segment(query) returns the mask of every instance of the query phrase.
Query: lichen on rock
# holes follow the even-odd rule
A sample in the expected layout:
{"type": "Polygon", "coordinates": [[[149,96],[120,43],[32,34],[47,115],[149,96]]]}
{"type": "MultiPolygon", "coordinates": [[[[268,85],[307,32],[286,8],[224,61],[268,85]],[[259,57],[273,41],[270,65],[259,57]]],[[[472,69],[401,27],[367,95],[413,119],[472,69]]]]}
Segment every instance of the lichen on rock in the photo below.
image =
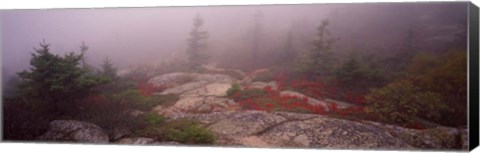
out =
{"type": "Polygon", "coordinates": [[[105,133],[103,129],[96,125],[91,123],[81,121],[69,120],[55,120],[50,123],[50,126],[48,131],[42,135],[38,137],[38,140],[51,141],[71,141],[75,142],[94,143],[109,143],[109,136],[105,133]]]}

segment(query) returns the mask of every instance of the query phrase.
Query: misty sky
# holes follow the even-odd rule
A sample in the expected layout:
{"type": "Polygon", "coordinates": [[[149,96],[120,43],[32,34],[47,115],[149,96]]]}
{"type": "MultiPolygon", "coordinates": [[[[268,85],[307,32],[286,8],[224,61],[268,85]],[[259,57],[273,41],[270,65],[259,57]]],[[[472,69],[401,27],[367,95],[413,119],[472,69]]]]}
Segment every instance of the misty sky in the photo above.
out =
{"type": "MultiPolygon", "coordinates": [[[[12,74],[28,67],[31,52],[34,52],[33,47],[38,47],[42,39],[51,44],[51,51],[59,55],[71,51],[79,52],[79,46],[83,40],[89,47],[86,60],[96,66],[108,55],[120,68],[133,64],[158,61],[170,58],[185,51],[187,38],[192,26],[192,19],[197,13],[201,15],[205,22],[204,29],[209,32],[209,50],[224,52],[245,43],[245,36],[253,25],[253,16],[257,11],[263,14],[262,26],[266,34],[265,38],[272,44],[281,43],[287,32],[297,30],[298,39],[307,42],[315,35],[315,29],[323,20],[329,18],[332,22],[332,33],[350,45],[357,46],[387,49],[399,39],[407,27],[420,27],[422,38],[426,43],[431,42],[437,43],[454,39],[454,35],[465,33],[466,21],[466,3],[431,4],[426,3],[412,4],[336,4],[236,6],[194,7],[121,8],[85,9],[16,10],[1,10],[2,62],[3,76],[12,74]]],[[[274,50],[276,45],[271,45],[270,49],[274,50]]]]}

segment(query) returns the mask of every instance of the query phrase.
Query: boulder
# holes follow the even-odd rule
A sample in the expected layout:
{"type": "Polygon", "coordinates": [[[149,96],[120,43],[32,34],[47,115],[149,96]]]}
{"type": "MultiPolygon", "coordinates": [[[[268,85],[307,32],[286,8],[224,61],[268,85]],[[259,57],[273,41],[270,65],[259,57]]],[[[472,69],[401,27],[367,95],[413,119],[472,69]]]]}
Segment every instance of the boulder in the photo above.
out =
{"type": "Polygon", "coordinates": [[[239,111],[232,114],[226,119],[221,120],[210,126],[207,128],[218,135],[229,137],[235,137],[248,136],[253,135],[262,131],[270,127],[280,123],[286,120],[284,117],[276,115],[261,111],[239,111]]]}
{"type": "Polygon", "coordinates": [[[235,105],[237,104],[233,102],[233,100],[226,98],[212,97],[193,96],[189,97],[184,97],[178,101],[176,103],[173,107],[176,109],[183,110],[181,111],[188,112],[207,113],[211,112],[222,111],[228,108],[229,105],[235,105]]]}
{"type": "Polygon", "coordinates": [[[256,78],[267,73],[270,73],[270,70],[268,69],[261,69],[257,70],[245,76],[243,80],[241,81],[241,85],[247,85],[252,83],[255,79],[256,78]]]}
{"type": "Polygon", "coordinates": [[[259,138],[276,146],[297,147],[319,148],[340,149],[413,149],[411,146],[397,138],[393,137],[387,132],[374,126],[367,125],[356,122],[325,117],[318,117],[313,119],[301,120],[294,120],[274,127],[270,130],[259,136],[259,138]]]}
{"type": "Polygon", "coordinates": [[[209,96],[222,97],[227,96],[226,91],[231,88],[231,83],[215,83],[208,84],[202,87],[192,90],[185,92],[180,95],[180,97],[190,97],[197,96],[195,97],[202,96],[209,96]]]}
{"type": "Polygon", "coordinates": [[[323,101],[318,100],[314,98],[310,97],[298,92],[292,91],[281,91],[279,94],[282,96],[291,96],[301,98],[299,99],[307,98],[308,100],[307,102],[312,105],[321,105],[328,111],[329,111],[329,107],[328,106],[330,103],[323,101]]]}
{"type": "Polygon", "coordinates": [[[241,80],[245,77],[245,73],[242,71],[238,69],[235,69],[231,70],[227,70],[223,73],[226,74],[235,78],[241,80]]]}
{"type": "Polygon", "coordinates": [[[189,82],[199,74],[193,73],[175,72],[174,73],[170,73],[154,77],[147,82],[151,84],[155,87],[160,87],[158,86],[167,87],[174,87],[189,82]]]}
{"type": "Polygon", "coordinates": [[[109,143],[109,136],[105,133],[103,129],[96,125],[91,123],[81,121],[69,120],[56,120],[51,122],[48,131],[39,137],[38,138],[39,140],[48,141],[69,141],[87,143],[109,143]]]}
{"type": "Polygon", "coordinates": [[[278,90],[278,86],[276,82],[274,81],[266,82],[262,82],[256,81],[258,82],[254,82],[249,85],[250,88],[254,88],[263,89],[266,87],[271,87],[273,91],[274,90],[278,90]]]}
{"type": "Polygon", "coordinates": [[[450,149],[468,149],[468,135],[466,129],[460,129],[445,127],[439,127],[424,129],[423,130],[413,129],[406,128],[393,125],[389,125],[381,123],[372,122],[368,121],[363,121],[367,124],[370,124],[378,127],[383,129],[387,131],[392,135],[398,138],[412,146],[416,148],[423,149],[433,149],[438,150],[443,149],[441,150],[450,149]]]}
{"type": "Polygon", "coordinates": [[[392,130],[391,133],[395,135],[399,138],[413,146],[418,148],[425,149],[433,149],[437,150],[442,149],[454,149],[462,147],[462,143],[461,135],[460,131],[454,128],[440,127],[435,128],[422,130],[406,129],[402,129],[392,130]]]}
{"type": "Polygon", "coordinates": [[[160,112],[164,109],[162,105],[158,105],[156,106],[151,110],[154,112],[160,112]]]}
{"type": "Polygon", "coordinates": [[[238,113],[236,112],[211,112],[213,113],[203,114],[185,113],[179,113],[168,116],[169,120],[186,119],[199,121],[200,123],[207,124],[209,125],[217,122],[221,120],[227,119],[236,114],[238,113]]]}
{"type": "MultiPolygon", "coordinates": [[[[181,94],[189,92],[191,93],[202,92],[206,92],[201,90],[206,90],[210,92],[216,92],[213,95],[217,96],[222,96],[226,94],[226,90],[230,88],[233,83],[238,81],[236,79],[226,75],[216,74],[198,74],[189,82],[169,88],[166,89],[162,92],[159,94],[181,94]]],[[[208,93],[205,93],[205,95],[211,95],[213,94],[208,93]]]]}
{"type": "Polygon", "coordinates": [[[209,84],[209,82],[203,81],[199,81],[195,82],[191,82],[178,86],[172,88],[168,88],[161,92],[160,94],[164,95],[169,94],[180,94],[193,90],[203,87],[208,84],[209,84]]]}
{"type": "Polygon", "coordinates": [[[116,140],[128,135],[132,133],[127,127],[122,126],[120,127],[115,127],[113,130],[112,136],[112,140],[116,140]]]}
{"type": "Polygon", "coordinates": [[[236,69],[227,69],[217,68],[214,66],[203,66],[204,68],[208,70],[207,73],[214,74],[222,74],[230,76],[240,80],[244,78],[245,77],[245,73],[240,70],[236,69]]]}
{"type": "Polygon", "coordinates": [[[221,83],[230,83],[230,84],[238,80],[230,76],[222,74],[201,74],[199,75],[192,80],[195,81],[204,81],[212,83],[212,82],[221,83]]]}
{"type": "Polygon", "coordinates": [[[180,98],[174,105],[168,108],[162,108],[162,110],[154,110],[157,112],[164,115],[168,115],[175,114],[181,112],[186,112],[207,113],[221,111],[227,111],[233,105],[237,105],[232,99],[224,98],[226,95],[226,91],[230,88],[232,83],[238,81],[238,80],[226,75],[220,74],[197,74],[190,82],[171,88],[164,90],[161,94],[178,94],[180,98]]]}

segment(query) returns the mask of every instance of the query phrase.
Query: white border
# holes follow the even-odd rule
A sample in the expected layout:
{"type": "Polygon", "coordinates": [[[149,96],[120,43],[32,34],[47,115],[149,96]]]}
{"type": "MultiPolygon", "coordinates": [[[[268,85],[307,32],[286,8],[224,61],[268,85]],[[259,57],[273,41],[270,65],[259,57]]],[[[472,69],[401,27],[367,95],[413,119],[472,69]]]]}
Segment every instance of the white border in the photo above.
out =
{"type": "MultiPolygon", "coordinates": [[[[196,6],[219,5],[247,5],[270,4],[300,4],[323,3],[361,3],[384,2],[429,2],[429,0],[341,0],[261,0],[232,0],[228,1],[222,0],[202,0],[204,1],[192,0],[162,1],[150,0],[143,0],[139,1],[131,0],[44,0],[40,1],[36,0],[0,0],[0,9],[39,9],[62,8],[92,8],[115,7],[143,7],[166,6],[196,6]]],[[[122,153],[132,153],[136,152],[140,153],[153,152],[157,153],[162,152],[168,153],[173,152],[205,153],[220,152],[238,153],[249,152],[273,153],[302,152],[308,153],[313,152],[329,152],[333,151],[338,152],[372,152],[371,150],[367,151],[357,150],[353,151],[349,150],[329,150],[307,149],[266,149],[244,148],[205,147],[175,147],[153,146],[130,146],[108,145],[90,145],[68,144],[48,144],[42,143],[38,144],[28,143],[6,143],[2,142],[0,145],[1,150],[7,152],[9,151],[14,152],[75,152],[83,153],[94,152],[100,152],[105,153],[109,152],[122,153]]],[[[479,7],[479,0],[471,0],[479,7]]],[[[444,1],[453,1],[451,0],[433,0],[437,2],[444,1]]],[[[377,151],[380,152],[401,152],[399,151],[377,151]]],[[[478,148],[475,152],[480,152],[478,148]]],[[[465,1],[463,0],[453,0],[456,1],[465,1]]]]}
{"type": "MultiPolygon", "coordinates": [[[[465,0],[260,0],[231,0],[227,1],[223,0],[185,0],[169,1],[147,0],[142,0],[138,1],[134,0],[65,0],[44,0],[40,1],[30,0],[2,0],[0,3],[0,9],[37,9],[60,8],[86,8],[117,7],[143,7],[166,6],[195,6],[218,5],[248,5],[271,4],[300,4],[323,3],[362,3],[385,2],[437,2],[460,1],[467,1],[465,0]]],[[[477,5],[479,0],[472,0],[477,5]]]]}

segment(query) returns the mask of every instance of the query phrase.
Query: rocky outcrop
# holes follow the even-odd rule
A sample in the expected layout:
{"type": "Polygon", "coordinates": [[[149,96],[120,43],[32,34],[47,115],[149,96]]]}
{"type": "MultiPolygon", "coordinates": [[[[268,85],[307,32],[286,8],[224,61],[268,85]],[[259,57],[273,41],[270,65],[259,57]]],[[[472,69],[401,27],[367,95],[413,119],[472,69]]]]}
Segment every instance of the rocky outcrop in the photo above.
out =
{"type": "Polygon", "coordinates": [[[49,130],[38,138],[39,140],[48,141],[69,141],[87,143],[108,143],[109,139],[108,135],[99,126],[89,123],[80,121],[70,120],[55,120],[50,123],[49,130]]]}
{"type": "Polygon", "coordinates": [[[162,95],[169,94],[182,94],[186,92],[201,88],[208,84],[209,84],[209,82],[203,81],[200,81],[196,82],[192,82],[186,83],[182,85],[171,88],[168,88],[163,91],[163,92],[157,94],[164,94],[162,95]]]}
{"type": "Polygon", "coordinates": [[[258,137],[277,146],[286,146],[293,145],[298,147],[321,148],[344,149],[412,149],[412,147],[406,143],[392,136],[386,131],[376,127],[354,122],[325,117],[318,117],[306,120],[293,120],[272,128],[258,137]]]}
{"type": "Polygon", "coordinates": [[[374,122],[343,120],[320,115],[296,113],[280,112],[246,111],[237,111],[235,112],[218,112],[206,114],[200,114],[186,113],[169,116],[172,120],[183,118],[196,120],[203,124],[217,136],[216,145],[225,146],[272,147],[290,147],[313,148],[348,149],[393,149],[397,150],[414,149],[442,149],[457,148],[465,142],[466,132],[462,132],[451,128],[440,128],[421,130],[407,129],[391,125],[385,125],[374,122]]]}
{"type": "Polygon", "coordinates": [[[278,86],[276,82],[275,81],[265,82],[263,82],[257,81],[252,83],[248,86],[251,88],[254,88],[263,89],[267,87],[269,87],[273,90],[278,90],[278,86]]]}
{"type": "Polygon", "coordinates": [[[236,137],[241,137],[253,135],[257,134],[270,127],[285,121],[287,120],[285,118],[278,115],[270,114],[266,112],[258,111],[243,111],[240,113],[235,113],[227,119],[221,120],[213,124],[208,127],[210,130],[218,135],[222,135],[222,136],[235,138],[236,137]]]}
{"type": "Polygon", "coordinates": [[[407,143],[417,148],[424,149],[444,150],[447,149],[456,149],[460,148],[464,149],[468,149],[468,132],[464,129],[460,129],[444,127],[440,127],[425,129],[423,130],[411,129],[379,123],[371,122],[365,122],[365,123],[379,127],[388,131],[393,135],[398,138],[407,143]]]}
{"type": "Polygon", "coordinates": [[[166,87],[174,87],[185,83],[190,81],[198,75],[197,73],[189,73],[177,72],[173,72],[175,73],[171,73],[158,76],[151,79],[147,82],[153,85],[155,87],[161,86],[166,87]]]}
{"type": "Polygon", "coordinates": [[[307,102],[312,105],[321,105],[327,110],[325,111],[329,111],[329,106],[332,104],[336,104],[337,106],[337,108],[344,109],[346,108],[355,106],[355,105],[350,103],[339,101],[334,100],[330,99],[320,100],[310,97],[298,92],[294,91],[284,90],[286,91],[281,91],[280,94],[282,96],[291,96],[296,97],[301,99],[306,98],[307,98],[307,102]]]}
{"type": "Polygon", "coordinates": [[[247,85],[252,83],[255,79],[256,78],[262,75],[269,73],[271,71],[268,69],[261,69],[257,70],[247,75],[242,79],[241,84],[243,85],[247,85]]]}
{"type": "Polygon", "coordinates": [[[298,92],[292,91],[281,91],[280,94],[282,96],[290,96],[300,98],[300,99],[307,98],[307,102],[312,105],[321,105],[327,110],[325,111],[329,111],[328,107],[330,103],[323,101],[318,100],[314,98],[310,97],[298,92]]]}
{"type": "Polygon", "coordinates": [[[200,113],[205,113],[222,111],[226,109],[231,105],[236,105],[236,104],[233,100],[225,98],[211,97],[205,96],[207,97],[197,96],[192,96],[190,97],[185,97],[179,100],[173,107],[180,110],[184,111],[200,113]]]}
{"type": "Polygon", "coordinates": [[[132,133],[127,127],[121,126],[122,127],[117,127],[113,128],[111,139],[114,140],[116,140],[128,135],[132,133]]]}
{"type": "Polygon", "coordinates": [[[180,97],[204,97],[208,96],[213,97],[223,97],[227,95],[226,92],[231,86],[232,83],[229,82],[225,83],[217,82],[213,82],[202,87],[188,91],[185,92],[181,94],[180,93],[180,97]]]}
{"type": "Polygon", "coordinates": [[[212,65],[203,65],[204,68],[208,70],[206,73],[217,74],[222,74],[231,76],[237,79],[243,79],[245,77],[245,73],[242,71],[238,69],[226,69],[218,68],[212,65]]]}
{"type": "Polygon", "coordinates": [[[161,85],[170,84],[170,88],[169,88],[158,94],[179,94],[181,95],[185,93],[189,94],[192,93],[201,92],[206,90],[209,93],[205,93],[205,95],[212,94],[212,91],[214,96],[223,96],[228,89],[232,84],[238,80],[232,77],[226,75],[218,74],[207,74],[185,73],[172,73],[163,75],[154,78],[148,81],[155,85],[161,85]],[[191,78],[186,81],[183,78],[187,76],[191,78]],[[174,80],[184,80],[182,81],[172,81],[174,80]]]}
{"type": "Polygon", "coordinates": [[[341,109],[355,106],[357,105],[350,103],[336,100],[330,99],[324,99],[325,102],[332,103],[336,103],[339,109],[340,107],[341,109]]]}
{"type": "MultiPolygon", "coordinates": [[[[158,94],[177,94],[180,98],[172,107],[157,106],[152,110],[164,115],[170,120],[183,119],[189,119],[199,121],[209,130],[213,132],[216,137],[215,145],[224,146],[275,147],[327,148],[334,149],[393,149],[397,150],[412,149],[446,149],[461,148],[465,150],[468,146],[468,131],[459,129],[440,127],[431,128],[423,130],[409,129],[391,125],[367,121],[351,121],[313,114],[281,112],[247,111],[238,109],[239,105],[232,100],[226,97],[226,92],[234,82],[238,84],[239,80],[224,74],[175,73],[157,77],[149,81],[162,84],[160,80],[170,80],[165,82],[171,83],[170,87],[158,94]],[[184,77],[186,76],[192,77],[186,80],[177,81],[176,77],[184,77]]],[[[280,91],[281,96],[292,96],[300,98],[305,98],[310,105],[322,105],[328,111],[330,104],[336,103],[338,108],[345,108],[355,106],[354,104],[329,99],[319,100],[294,91],[280,91]]],[[[274,82],[254,82],[255,78],[270,71],[266,69],[257,71],[247,76],[241,81],[242,85],[252,88],[259,88],[272,87],[272,90],[278,90],[278,85],[274,82]]],[[[147,138],[123,138],[118,141],[125,144],[161,144],[147,138]]]]}
{"type": "Polygon", "coordinates": [[[175,86],[167,89],[157,94],[178,94],[180,98],[172,107],[166,108],[162,110],[154,110],[160,113],[166,115],[173,113],[184,112],[209,113],[210,112],[225,111],[229,108],[237,104],[232,100],[225,98],[226,94],[226,91],[230,88],[233,83],[239,81],[234,78],[227,75],[219,74],[197,74],[193,73],[189,74],[185,73],[175,73],[173,74],[167,74],[160,76],[156,77],[149,81],[154,82],[163,82],[159,80],[179,80],[174,77],[183,77],[186,75],[193,77],[187,82],[177,82],[175,86]]]}

